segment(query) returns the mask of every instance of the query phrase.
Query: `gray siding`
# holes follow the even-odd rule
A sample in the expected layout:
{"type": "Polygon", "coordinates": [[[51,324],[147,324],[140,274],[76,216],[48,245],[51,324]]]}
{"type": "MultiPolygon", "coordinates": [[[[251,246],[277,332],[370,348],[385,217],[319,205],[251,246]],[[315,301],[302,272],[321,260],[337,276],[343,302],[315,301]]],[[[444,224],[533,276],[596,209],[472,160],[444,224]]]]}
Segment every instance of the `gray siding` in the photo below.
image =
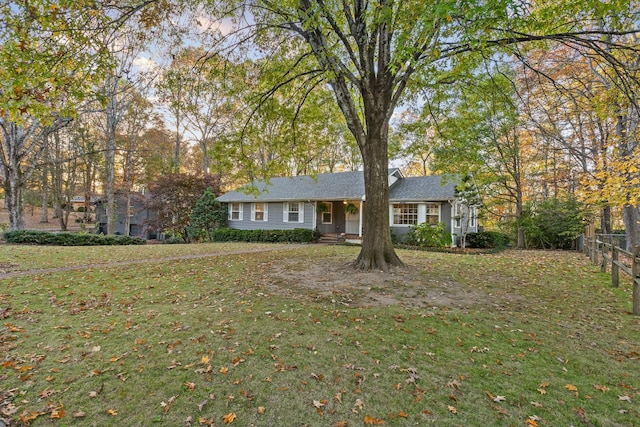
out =
{"type": "Polygon", "coordinates": [[[242,221],[234,220],[229,220],[228,223],[229,228],[248,230],[258,229],[269,230],[279,230],[299,228],[311,229],[315,229],[314,218],[314,204],[304,202],[304,222],[300,223],[286,222],[283,221],[283,211],[284,203],[277,202],[267,203],[267,221],[251,221],[252,214],[251,209],[252,203],[243,203],[242,216],[242,221]]]}

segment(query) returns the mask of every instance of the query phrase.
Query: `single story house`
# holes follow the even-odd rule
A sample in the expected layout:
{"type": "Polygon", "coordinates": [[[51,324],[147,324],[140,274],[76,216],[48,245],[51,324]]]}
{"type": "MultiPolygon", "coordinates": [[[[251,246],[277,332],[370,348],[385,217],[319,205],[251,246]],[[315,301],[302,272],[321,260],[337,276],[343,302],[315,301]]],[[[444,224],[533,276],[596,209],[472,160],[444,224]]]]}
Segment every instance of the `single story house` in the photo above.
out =
{"type": "MultiPolygon", "coordinates": [[[[219,202],[227,203],[229,227],[237,229],[288,229],[299,228],[316,229],[323,235],[343,236],[350,239],[361,239],[363,235],[363,212],[366,208],[366,195],[364,189],[364,175],[362,171],[320,174],[314,177],[306,176],[273,178],[268,181],[257,181],[218,197],[219,202]]],[[[443,181],[441,176],[404,177],[398,168],[389,169],[388,181],[390,188],[389,213],[391,230],[398,238],[407,233],[411,226],[427,222],[433,224],[444,222],[447,231],[454,236],[453,243],[465,228],[467,233],[477,231],[476,209],[472,208],[469,216],[466,207],[455,198],[455,183],[443,181]]]]}

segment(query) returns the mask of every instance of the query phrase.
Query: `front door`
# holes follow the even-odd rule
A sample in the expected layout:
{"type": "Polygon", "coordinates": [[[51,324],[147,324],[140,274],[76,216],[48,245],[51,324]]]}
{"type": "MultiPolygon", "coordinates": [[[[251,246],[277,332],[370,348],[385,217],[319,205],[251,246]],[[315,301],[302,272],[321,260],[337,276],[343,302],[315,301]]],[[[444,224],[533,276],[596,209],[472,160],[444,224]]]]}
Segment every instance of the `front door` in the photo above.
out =
{"type": "Polygon", "coordinates": [[[346,221],[345,230],[346,234],[352,234],[359,235],[359,230],[360,212],[354,213],[345,213],[345,223],[346,221]]]}

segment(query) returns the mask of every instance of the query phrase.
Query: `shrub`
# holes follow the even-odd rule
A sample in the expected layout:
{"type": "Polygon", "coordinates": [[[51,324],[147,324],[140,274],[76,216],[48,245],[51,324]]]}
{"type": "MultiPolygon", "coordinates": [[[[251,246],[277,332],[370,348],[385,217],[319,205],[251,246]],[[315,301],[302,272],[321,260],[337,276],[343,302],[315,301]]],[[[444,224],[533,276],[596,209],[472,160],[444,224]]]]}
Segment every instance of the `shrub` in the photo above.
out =
{"type": "Polygon", "coordinates": [[[4,233],[4,238],[8,243],[27,244],[52,245],[63,246],[87,246],[110,245],[138,245],[147,244],[143,238],[136,237],[80,233],[71,233],[65,232],[57,233],[29,230],[18,230],[4,233]]]}
{"type": "Polygon", "coordinates": [[[489,248],[500,249],[506,247],[509,242],[509,238],[506,234],[494,231],[486,231],[482,232],[468,233],[466,237],[466,246],[470,248],[489,248]]]}
{"type": "Polygon", "coordinates": [[[218,228],[211,233],[211,241],[224,242],[266,242],[273,243],[280,242],[303,243],[308,243],[316,240],[315,235],[313,230],[298,228],[290,230],[243,230],[227,228],[218,228]]]}
{"type": "Polygon", "coordinates": [[[226,227],[228,215],[226,206],[225,206],[217,200],[216,195],[212,189],[208,187],[196,203],[195,207],[191,213],[189,220],[189,224],[187,227],[187,232],[191,238],[198,240],[206,240],[210,241],[213,231],[218,228],[226,227]]]}
{"type": "Polygon", "coordinates": [[[407,243],[423,247],[444,248],[451,245],[451,235],[446,232],[446,227],[443,222],[440,222],[436,225],[432,225],[428,223],[423,223],[412,227],[406,239],[407,243]]]}
{"type": "Polygon", "coordinates": [[[547,249],[571,249],[576,238],[584,232],[585,220],[585,211],[575,198],[570,197],[566,199],[551,198],[538,203],[531,203],[525,206],[523,217],[523,226],[528,247],[547,249]]]}

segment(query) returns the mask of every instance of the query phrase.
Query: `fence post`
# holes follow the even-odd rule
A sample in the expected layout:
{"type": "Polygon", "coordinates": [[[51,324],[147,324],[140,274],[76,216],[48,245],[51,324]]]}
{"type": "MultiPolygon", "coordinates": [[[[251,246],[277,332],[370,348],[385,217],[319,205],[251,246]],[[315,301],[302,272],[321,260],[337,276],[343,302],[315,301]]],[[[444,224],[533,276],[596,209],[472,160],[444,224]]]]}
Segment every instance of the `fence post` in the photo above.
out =
{"type": "Polygon", "coordinates": [[[619,255],[617,246],[612,246],[612,273],[611,271],[612,279],[612,287],[616,288],[619,287],[619,267],[617,263],[618,263],[619,259],[619,255]]]}
{"type": "Polygon", "coordinates": [[[640,315],[640,259],[639,261],[640,253],[640,246],[637,247],[634,247],[633,253],[632,268],[632,277],[633,291],[632,295],[633,301],[633,315],[640,315]]]}
{"type": "Polygon", "coordinates": [[[606,273],[607,269],[607,262],[609,258],[609,244],[603,242],[602,245],[602,252],[601,271],[602,273],[606,273]]]}

